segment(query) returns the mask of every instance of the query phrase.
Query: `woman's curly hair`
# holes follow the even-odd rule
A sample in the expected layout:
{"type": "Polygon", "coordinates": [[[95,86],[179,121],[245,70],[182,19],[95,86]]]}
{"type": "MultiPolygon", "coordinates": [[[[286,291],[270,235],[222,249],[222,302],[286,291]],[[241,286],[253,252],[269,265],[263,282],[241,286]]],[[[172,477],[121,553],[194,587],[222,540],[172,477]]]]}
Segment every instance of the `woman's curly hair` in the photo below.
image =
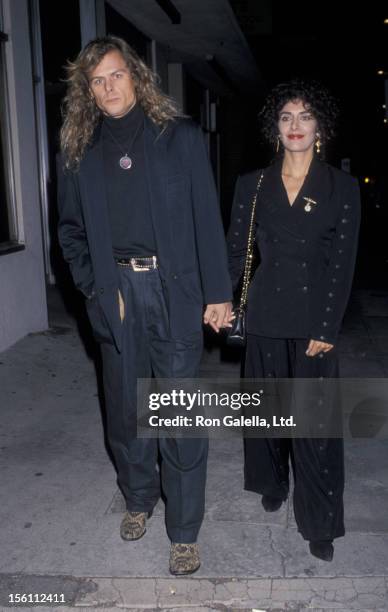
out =
{"type": "Polygon", "coordinates": [[[66,67],[68,89],[62,105],[63,124],[60,133],[60,143],[66,169],[77,170],[86,148],[91,141],[94,131],[103,114],[95,103],[94,99],[91,95],[89,85],[89,75],[108,52],[119,51],[123,56],[133,81],[137,100],[148,117],[157,125],[165,127],[168,121],[182,115],[175,102],[161,91],[158,86],[158,77],[140,58],[137,54],[123,39],[113,36],[108,36],[91,40],[79,54],[74,62],[69,61],[66,67]]]}
{"type": "Polygon", "coordinates": [[[289,81],[276,85],[269,93],[266,99],[263,107],[259,114],[259,118],[262,132],[266,140],[272,145],[276,145],[279,133],[278,124],[280,112],[287,102],[298,100],[302,101],[307,111],[308,109],[317,121],[321,143],[324,145],[335,136],[335,129],[339,114],[339,108],[335,99],[325,86],[316,81],[308,81],[296,78],[289,81]]]}

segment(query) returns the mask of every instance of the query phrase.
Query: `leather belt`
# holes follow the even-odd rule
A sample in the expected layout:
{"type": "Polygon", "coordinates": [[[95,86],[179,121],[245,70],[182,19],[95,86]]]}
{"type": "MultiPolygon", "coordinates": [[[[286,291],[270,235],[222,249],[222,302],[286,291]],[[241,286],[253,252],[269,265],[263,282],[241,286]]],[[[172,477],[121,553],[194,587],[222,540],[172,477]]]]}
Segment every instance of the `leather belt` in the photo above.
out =
{"type": "Polygon", "coordinates": [[[141,257],[121,258],[115,257],[115,261],[119,266],[128,267],[137,272],[142,271],[147,271],[158,268],[158,265],[156,256],[151,256],[149,257],[141,257]]]}

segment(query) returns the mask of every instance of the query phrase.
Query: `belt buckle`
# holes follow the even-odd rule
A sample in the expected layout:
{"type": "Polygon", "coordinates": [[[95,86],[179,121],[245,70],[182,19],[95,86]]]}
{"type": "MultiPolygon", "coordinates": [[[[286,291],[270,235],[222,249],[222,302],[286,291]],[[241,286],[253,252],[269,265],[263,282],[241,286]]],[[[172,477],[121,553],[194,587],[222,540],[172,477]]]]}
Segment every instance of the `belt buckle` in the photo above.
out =
{"type": "Polygon", "coordinates": [[[137,272],[146,271],[147,271],[147,267],[137,263],[136,260],[136,258],[131,258],[131,265],[133,270],[137,272]]]}
{"type": "Polygon", "coordinates": [[[148,263],[137,263],[138,258],[134,257],[130,259],[132,269],[137,272],[142,271],[148,271],[152,269],[157,269],[157,256],[153,256],[149,258],[143,258],[147,260],[152,260],[152,262],[148,263]]]}

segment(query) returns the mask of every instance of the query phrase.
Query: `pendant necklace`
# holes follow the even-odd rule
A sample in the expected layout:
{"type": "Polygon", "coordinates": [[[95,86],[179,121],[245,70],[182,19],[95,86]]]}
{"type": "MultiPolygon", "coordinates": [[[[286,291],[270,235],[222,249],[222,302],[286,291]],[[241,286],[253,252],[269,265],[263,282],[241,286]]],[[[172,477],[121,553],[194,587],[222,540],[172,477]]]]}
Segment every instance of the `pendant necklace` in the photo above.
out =
{"type": "Polygon", "coordinates": [[[134,136],[131,141],[129,146],[125,150],[121,145],[114,136],[109,126],[105,122],[104,124],[108,131],[112,139],[123,153],[122,157],[120,157],[119,162],[120,167],[124,170],[128,170],[132,167],[133,163],[132,159],[128,154],[131,150],[133,146],[137,136],[140,130],[144,123],[141,121],[136,131],[134,136]]]}

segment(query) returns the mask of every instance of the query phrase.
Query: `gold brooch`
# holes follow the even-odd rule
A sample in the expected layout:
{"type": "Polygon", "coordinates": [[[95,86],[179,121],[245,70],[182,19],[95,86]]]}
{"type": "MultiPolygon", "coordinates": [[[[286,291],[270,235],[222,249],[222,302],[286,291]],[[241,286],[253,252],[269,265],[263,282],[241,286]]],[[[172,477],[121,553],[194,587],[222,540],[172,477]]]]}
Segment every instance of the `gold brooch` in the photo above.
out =
{"type": "Polygon", "coordinates": [[[306,212],[310,212],[312,209],[312,205],[316,206],[315,205],[318,203],[311,198],[307,197],[303,197],[303,199],[307,202],[305,206],[304,205],[304,209],[306,212]]]}

